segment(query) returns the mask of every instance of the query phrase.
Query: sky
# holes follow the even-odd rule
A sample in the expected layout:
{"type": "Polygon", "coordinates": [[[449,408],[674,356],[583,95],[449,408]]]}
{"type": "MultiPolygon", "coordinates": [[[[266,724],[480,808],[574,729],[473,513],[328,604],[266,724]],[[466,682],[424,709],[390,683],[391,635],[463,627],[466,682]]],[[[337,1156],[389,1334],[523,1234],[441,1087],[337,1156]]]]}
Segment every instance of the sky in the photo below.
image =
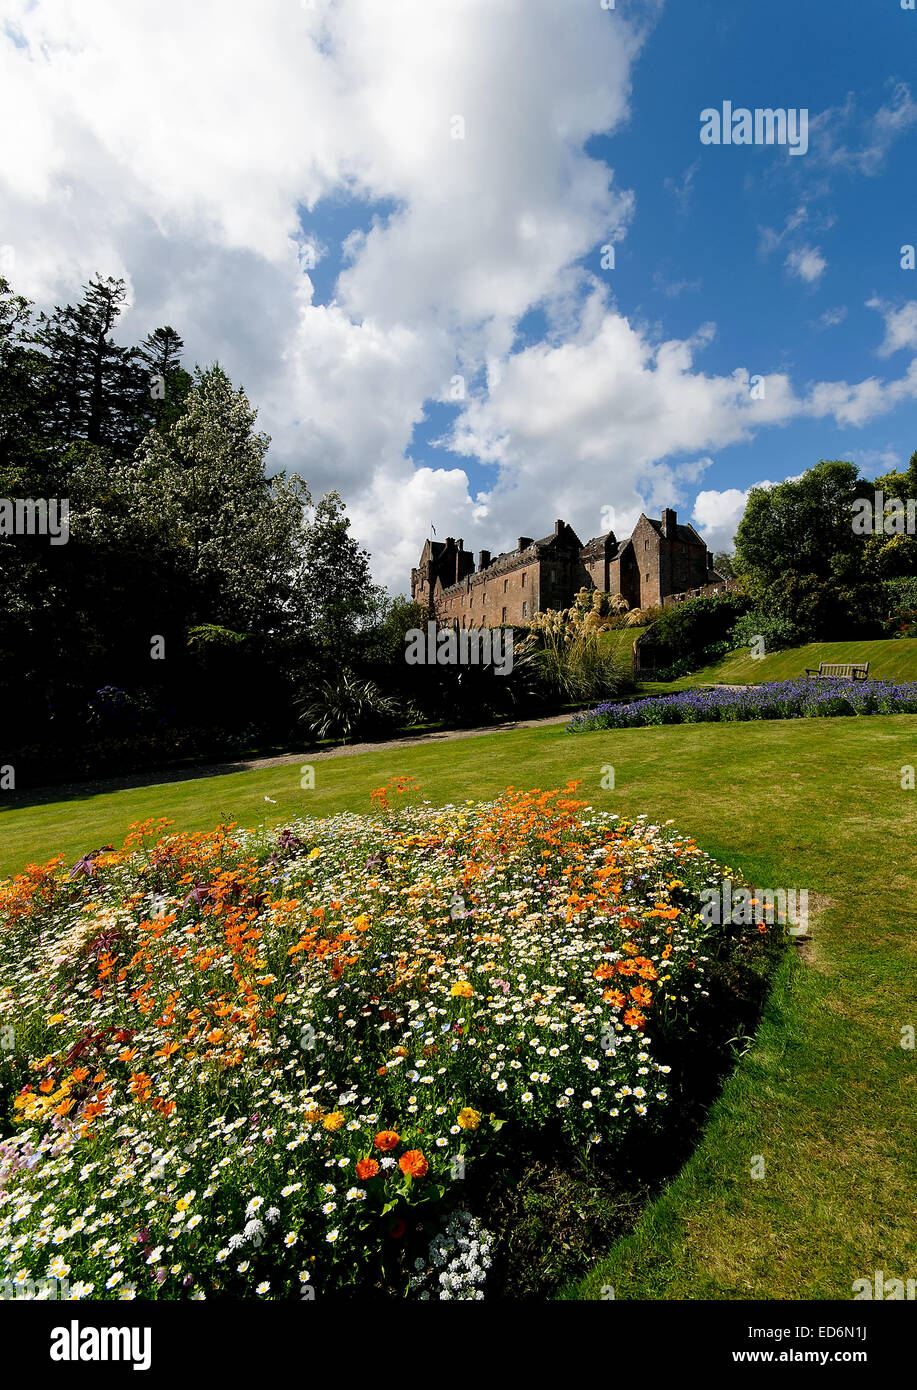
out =
{"type": "Polygon", "coordinates": [[[639,515],[674,506],[716,550],[729,549],[750,487],[798,475],[822,458],[850,458],[868,478],[905,464],[917,445],[917,271],[902,266],[902,248],[917,243],[917,93],[912,91],[917,17],[908,0],[691,0],[258,0],[156,0],[0,0],[0,273],[42,308],[75,301],[93,273],[125,277],[130,302],[116,335],[125,344],[168,322],[185,338],[187,366],[219,360],[259,410],[258,425],[270,435],[269,470],[299,472],[316,496],[336,488],[382,584],[404,593],[430,530],[498,553],[567,519],[584,541],[610,528],[626,537],[639,515]],[[703,111],[739,108],[806,112],[807,145],[702,143],[703,111]]]}

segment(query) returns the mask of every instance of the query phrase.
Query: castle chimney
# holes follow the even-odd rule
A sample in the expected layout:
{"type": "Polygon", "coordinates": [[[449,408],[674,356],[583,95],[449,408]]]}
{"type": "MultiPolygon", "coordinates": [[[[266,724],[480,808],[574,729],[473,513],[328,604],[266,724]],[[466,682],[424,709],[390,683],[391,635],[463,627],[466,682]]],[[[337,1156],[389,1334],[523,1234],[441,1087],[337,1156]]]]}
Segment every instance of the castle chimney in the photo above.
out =
{"type": "Polygon", "coordinates": [[[554,532],[555,536],[559,536],[563,528],[565,523],[562,519],[558,519],[555,523],[555,530],[554,532]]]}
{"type": "Polygon", "coordinates": [[[520,536],[517,543],[517,548],[520,552],[526,549],[532,544],[532,537],[520,536]]]}
{"type": "Polygon", "coordinates": [[[458,551],[463,551],[463,539],[459,538],[456,543],[458,551]]]}
{"type": "Polygon", "coordinates": [[[491,551],[481,549],[479,556],[479,572],[484,570],[491,564],[491,551]]]}
{"type": "Polygon", "coordinates": [[[677,515],[675,509],[665,508],[662,513],[662,526],[663,534],[667,540],[672,540],[676,539],[677,533],[677,515]]]}

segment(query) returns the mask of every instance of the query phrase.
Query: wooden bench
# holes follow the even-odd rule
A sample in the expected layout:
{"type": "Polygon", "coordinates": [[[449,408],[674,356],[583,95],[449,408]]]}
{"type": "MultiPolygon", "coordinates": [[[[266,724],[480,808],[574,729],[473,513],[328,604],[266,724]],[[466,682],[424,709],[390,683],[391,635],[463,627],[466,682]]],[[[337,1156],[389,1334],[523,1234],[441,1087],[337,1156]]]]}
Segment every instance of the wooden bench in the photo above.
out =
{"type": "Polygon", "coordinates": [[[835,663],[821,662],[817,671],[807,668],[805,673],[806,677],[857,680],[864,680],[868,678],[869,662],[863,663],[835,663]]]}

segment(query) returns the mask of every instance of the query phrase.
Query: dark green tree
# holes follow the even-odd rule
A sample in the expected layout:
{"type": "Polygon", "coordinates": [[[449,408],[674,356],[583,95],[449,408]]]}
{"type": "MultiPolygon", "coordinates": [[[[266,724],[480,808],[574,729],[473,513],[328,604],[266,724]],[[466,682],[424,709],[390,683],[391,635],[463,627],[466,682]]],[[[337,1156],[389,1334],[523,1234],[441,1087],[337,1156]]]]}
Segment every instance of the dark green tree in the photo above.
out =
{"type": "Polygon", "coordinates": [[[735,569],[753,592],[761,593],[787,573],[813,576],[824,581],[853,582],[858,578],[862,541],[854,532],[852,522],[854,500],[869,493],[871,487],[860,479],[855,465],[846,461],[823,461],[800,477],[769,488],[753,488],[736,535],[735,569]]]}
{"type": "Polygon", "coordinates": [[[147,383],[139,350],[118,345],[112,335],[128,294],[124,280],[96,275],[84,289],[84,299],[77,305],[57,306],[51,315],[40,314],[34,340],[47,354],[47,405],[50,431],[68,441],[79,439],[124,454],[137,445],[143,429],[147,383]]]}
{"type": "Polygon", "coordinates": [[[144,364],[147,374],[147,399],[138,414],[150,427],[167,428],[176,423],[183,413],[193,382],[192,376],[181,366],[181,355],[184,344],[179,334],[169,325],[157,329],[143,340],[138,351],[140,361],[144,364]]]}

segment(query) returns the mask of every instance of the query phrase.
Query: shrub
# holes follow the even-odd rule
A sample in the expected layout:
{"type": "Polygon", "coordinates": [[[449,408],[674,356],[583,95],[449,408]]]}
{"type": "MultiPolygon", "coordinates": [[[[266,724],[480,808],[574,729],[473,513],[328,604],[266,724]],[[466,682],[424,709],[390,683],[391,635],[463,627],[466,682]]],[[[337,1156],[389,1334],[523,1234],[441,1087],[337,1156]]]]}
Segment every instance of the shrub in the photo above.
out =
{"type": "Polygon", "coordinates": [[[386,694],[372,681],[358,679],[353,673],[344,671],[304,694],[299,701],[300,718],[319,739],[336,738],[348,741],[357,737],[370,737],[394,730],[402,716],[402,707],[396,698],[386,694]]]}
{"type": "Polygon", "coordinates": [[[898,637],[917,637],[917,577],[906,577],[886,581],[880,586],[881,602],[881,615],[887,635],[898,637]]]}
{"type": "Polygon", "coordinates": [[[737,619],[749,609],[752,601],[744,594],[730,592],[726,594],[693,598],[664,611],[653,625],[652,632],[659,654],[660,664],[692,661],[695,666],[703,663],[703,656],[718,644],[726,640],[737,619]]]}

